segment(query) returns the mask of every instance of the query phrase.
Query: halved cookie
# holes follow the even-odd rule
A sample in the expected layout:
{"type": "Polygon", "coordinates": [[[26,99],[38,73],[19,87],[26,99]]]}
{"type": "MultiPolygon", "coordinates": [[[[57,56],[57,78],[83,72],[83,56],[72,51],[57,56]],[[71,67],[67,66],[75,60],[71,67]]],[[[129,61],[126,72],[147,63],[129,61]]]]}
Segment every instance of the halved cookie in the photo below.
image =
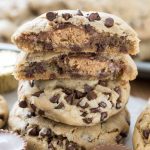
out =
{"type": "Polygon", "coordinates": [[[95,79],[102,80],[122,80],[127,81],[135,79],[135,78],[137,74],[137,68],[134,62],[128,54],[119,54],[121,55],[113,54],[109,55],[108,53],[103,53],[100,55],[98,55],[94,53],[81,53],[77,54],[67,53],[63,54],[57,53],[22,53],[19,58],[14,74],[17,79],[36,80],[60,79],[77,79],[75,78],[82,79],[87,79],[91,80],[95,79]]]}
{"type": "Polygon", "coordinates": [[[27,23],[20,27],[17,32],[13,35],[12,39],[15,44],[21,49],[29,52],[42,51],[67,52],[65,51],[76,52],[109,52],[122,53],[135,54],[139,52],[139,40],[135,31],[126,23],[121,19],[117,17],[110,14],[99,12],[83,12],[75,10],[60,10],[58,11],[52,11],[42,15],[35,19],[27,23]]]}

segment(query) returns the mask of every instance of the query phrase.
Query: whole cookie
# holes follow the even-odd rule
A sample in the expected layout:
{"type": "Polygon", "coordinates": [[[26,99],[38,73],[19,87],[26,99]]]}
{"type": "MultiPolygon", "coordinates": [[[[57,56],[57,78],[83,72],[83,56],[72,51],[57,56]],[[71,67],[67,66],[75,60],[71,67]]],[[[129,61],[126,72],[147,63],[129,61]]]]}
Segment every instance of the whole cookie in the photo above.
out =
{"type": "Polygon", "coordinates": [[[134,62],[131,57],[127,54],[118,55],[114,54],[109,55],[108,53],[99,55],[91,53],[70,54],[70,53],[61,54],[55,53],[30,53],[27,54],[23,52],[20,55],[15,68],[14,73],[15,78],[21,80],[39,80],[60,79],[84,79],[93,80],[97,79],[104,80],[122,80],[127,81],[135,79],[135,78],[137,74],[137,68],[134,62]]]}
{"type": "Polygon", "coordinates": [[[94,145],[101,144],[107,144],[122,143],[124,138],[126,137],[129,129],[129,116],[128,111],[124,110],[104,123],[96,125],[97,126],[87,127],[82,127],[70,126],[65,124],[57,123],[53,121],[39,116],[35,116],[35,114],[28,109],[23,109],[18,107],[17,103],[10,114],[9,121],[9,129],[18,133],[23,136],[23,138],[27,141],[28,145],[28,149],[33,150],[46,150],[50,149],[61,150],[67,150],[71,149],[80,150],[90,150],[96,146],[94,145]]]}
{"type": "Polygon", "coordinates": [[[75,10],[60,10],[56,11],[52,11],[42,15],[31,21],[21,26],[12,37],[13,42],[21,49],[28,52],[43,51],[66,52],[66,51],[78,53],[76,52],[103,52],[122,53],[137,54],[139,51],[139,40],[135,31],[125,22],[121,19],[111,14],[104,13],[100,12],[83,12],[75,10]]]}
{"type": "Polygon", "coordinates": [[[150,150],[150,105],[149,107],[145,109],[139,117],[135,126],[133,137],[133,142],[134,150],[150,150]]]}
{"type": "Polygon", "coordinates": [[[0,98],[0,128],[1,128],[6,124],[8,117],[8,112],[9,114],[8,110],[8,106],[6,101],[1,95],[0,98]]]}
{"type": "Polygon", "coordinates": [[[19,106],[23,108],[30,107],[35,113],[53,120],[67,124],[71,125],[80,126],[92,126],[101,122],[103,122],[113,115],[120,112],[125,106],[128,100],[129,95],[130,91],[130,87],[128,82],[104,82],[96,80],[90,80],[92,81],[86,80],[49,80],[47,81],[21,81],[18,90],[19,106]]]}

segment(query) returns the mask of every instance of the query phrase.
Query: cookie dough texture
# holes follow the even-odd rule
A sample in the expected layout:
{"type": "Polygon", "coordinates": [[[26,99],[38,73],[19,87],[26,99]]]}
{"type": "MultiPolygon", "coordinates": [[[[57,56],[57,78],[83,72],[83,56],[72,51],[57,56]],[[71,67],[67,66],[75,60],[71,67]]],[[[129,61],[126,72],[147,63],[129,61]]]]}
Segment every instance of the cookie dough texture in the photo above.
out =
{"type": "Polygon", "coordinates": [[[106,121],[110,117],[115,114],[120,112],[125,106],[128,100],[130,91],[130,87],[128,81],[127,83],[115,82],[117,83],[111,82],[101,82],[97,80],[90,81],[86,80],[51,80],[47,81],[21,81],[19,87],[18,92],[18,96],[20,103],[19,102],[20,107],[24,108],[28,106],[32,109],[35,113],[56,121],[71,125],[80,126],[91,126],[101,122],[106,121]]]}
{"type": "Polygon", "coordinates": [[[96,55],[98,54],[90,54],[84,53],[76,54],[64,53],[66,54],[50,53],[26,53],[22,52],[18,58],[19,58],[14,71],[14,74],[17,79],[36,80],[43,79],[41,80],[56,79],[54,78],[61,79],[66,78],[70,79],[74,78],[87,79],[113,80],[117,79],[127,81],[135,79],[135,78],[137,74],[137,68],[134,62],[128,54],[117,55],[115,54],[110,55],[106,53],[107,54],[96,55]]]}
{"type": "Polygon", "coordinates": [[[6,124],[8,117],[9,112],[8,109],[8,105],[5,99],[0,95],[0,128],[4,127],[5,123],[6,124]]]}
{"type": "Polygon", "coordinates": [[[63,150],[70,149],[70,147],[77,150],[85,150],[83,149],[89,150],[98,144],[110,143],[114,144],[115,143],[121,143],[123,140],[127,135],[129,128],[129,116],[128,111],[124,110],[115,116],[109,119],[107,122],[90,127],[81,127],[71,126],[59,123],[54,122],[54,121],[37,116],[28,117],[31,113],[29,109],[23,109],[18,107],[17,103],[10,114],[9,121],[9,129],[16,132],[20,133],[23,137],[27,141],[29,150],[46,150],[54,148],[59,150],[63,150]]]}
{"type": "Polygon", "coordinates": [[[94,12],[82,12],[75,10],[60,10],[58,11],[50,12],[42,15],[20,27],[12,37],[13,42],[20,48],[27,52],[44,51],[48,51],[63,52],[67,51],[94,52],[100,52],[104,51],[106,52],[110,51],[114,53],[125,53],[134,54],[138,53],[139,41],[136,32],[121,19],[117,17],[110,14],[99,12],[100,13],[94,12]]]}
{"type": "Polygon", "coordinates": [[[18,52],[19,51],[4,50],[0,50],[0,93],[8,92],[17,88],[18,83],[12,74],[13,72],[14,66],[17,58],[18,52]]]}
{"type": "Polygon", "coordinates": [[[134,150],[149,150],[150,148],[150,107],[149,107],[145,109],[139,117],[135,126],[133,137],[133,142],[134,150]]]}

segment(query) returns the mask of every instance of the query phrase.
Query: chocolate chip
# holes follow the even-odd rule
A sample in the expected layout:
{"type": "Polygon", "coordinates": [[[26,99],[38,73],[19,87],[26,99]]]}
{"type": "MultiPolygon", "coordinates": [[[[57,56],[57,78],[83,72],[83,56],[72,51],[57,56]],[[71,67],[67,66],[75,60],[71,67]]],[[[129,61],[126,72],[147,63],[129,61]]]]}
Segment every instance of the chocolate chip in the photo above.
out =
{"type": "Polygon", "coordinates": [[[24,108],[28,107],[27,106],[27,104],[26,100],[21,100],[19,103],[19,107],[24,108]]]}
{"type": "Polygon", "coordinates": [[[39,135],[39,131],[38,126],[34,126],[36,127],[31,128],[28,130],[28,134],[32,136],[38,136],[39,135]]]}
{"type": "Polygon", "coordinates": [[[114,21],[112,17],[111,19],[110,17],[106,19],[104,25],[109,28],[113,26],[114,25],[114,21]]]}
{"type": "Polygon", "coordinates": [[[53,47],[51,43],[44,43],[44,47],[43,48],[48,51],[52,51],[53,49],[53,47]]]}
{"type": "Polygon", "coordinates": [[[106,108],[107,106],[108,105],[104,102],[100,102],[98,105],[103,108],[106,108]]]}
{"type": "Polygon", "coordinates": [[[84,87],[84,91],[87,93],[93,90],[93,88],[87,84],[85,84],[84,87]]]}
{"type": "Polygon", "coordinates": [[[48,150],[56,150],[52,143],[51,142],[48,146],[48,150]]]}
{"type": "Polygon", "coordinates": [[[47,137],[45,136],[50,137],[51,135],[51,130],[46,128],[44,128],[40,130],[39,135],[43,137],[47,137]]]}
{"type": "Polygon", "coordinates": [[[73,16],[69,13],[64,13],[66,14],[62,14],[62,17],[66,20],[68,20],[73,16]]]}
{"type": "Polygon", "coordinates": [[[79,99],[84,97],[85,95],[85,93],[83,93],[77,90],[75,90],[75,98],[79,99]]]}
{"type": "Polygon", "coordinates": [[[83,12],[82,14],[81,10],[77,10],[77,11],[76,15],[83,16],[83,12]]]}
{"type": "Polygon", "coordinates": [[[31,95],[34,96],[39,97],[40,95],[41,94],[45,92],[43,91],[37,91],[39,92],[35,92],[35,93],[31,95]]]}
{"type": "Polygon", "coordinates": [[[150,129],[146,129],[144,130],[143,131],[143,135],[145,139],[148,139],[150,134],[150,129]]]}
{"type": "Polygon", "coordinates": [[[98,20],[96,21],[100,20],[101,20],[101,19],[98,13],[91,13],[88,17],[89,21],[93,21],[98,20]]]}
{"type": "Polygon", "coordinates": [[[86,32],[92,33],[93,31],[93,29],[90,24],[86,24],[85,26],[84,24],[84,28],[86,32]]]}
{"type": "Polygon", "coordinates": [[[68,88],[63,88],[63,92],[67,95],[71,95],[73,92],[74,91],[68,88]]]}
{"type": "Polygon", "coordinates": [[[89,105],[87,102],[83,105],[80,104],[82,103],[78,103],[78,106],[84,109],[90,106],[89,105]]]}
{"type": "Polygon", "coordinates": [[[35,112],[28,112],[27,116],[28,118],[35,117],[36,116],[35,112]]]}
{"type": "Polygon", "coordinates": [[[115,87],[114,91],[118,93],[119,97],[121,96],[121,91],[120,87],[115,87]]]}
{"type": "Polygon", "coordinates": [[[91,108],[90,111],[92,113],[96,113],[100,112],[100,108],[98,107],[96,108],[91,108]]]}
{"type": "Polygon", "coordinates": [[[38,113],[38,114],[42,116],[43,115],[45,114],[43,110],[39,110],[38,113]]]}
{"type": "Polygon", "coordinates": [[[99,80],[98,84],[106,87],[108,86],[108,82],[107,81],[103,81],[99,80]]]}
{"type": "Polygon", "coordinates": [[[53,103],[59,103],[60,94],[56,94],[58,95],[54,95],[54,96],[50,98],[50,101],[53,103]]]}
{"type": "Polygon", "coordinates": [[[70,94],[72,95],[67,95],[65,98],[67,102],[71,105],[72,105],[74,98],[74,94],[70,94]]]}
{"type": "Polygon", "coordinates": [[[49,79],[52,80],[56,79],[56,75],[53,73],[52,75],[51,73],[49,79]]]}
{"type": "Polygon", "coordinates": [[[34,87],[35,80],[34,82],[34,80],[30,80],[32,81],[29,81],[30,86],[33,87],[34,87]]]}
{"type": "Polygon", "coordinates": [[[107,112],[102,112],[101,115],[100,121],[104,121],[107,117],[107,115],[108,117],[107,112]]]}
{"type": "Polygon", "coordinates": [[[4,115],[0,114],[0,120],[4,120],[4,115]]]}
{"type": "Polygon", "coordinates": [[[116,107],[116,109],[121,109],[121,101],[119,100],[117,100],[116,107]]]}
{"type": "Polygon", "coordinates": [[[83,112],[81,115],[82,117],[86,117],[88,113],[87,112],[83,112]]]}
{"type": "Polygon", "coordinates": [[[116,138],[117,145],[118,143],[119,145],[122,141],[123,137],[120,135],[119,134],[116,138]]]}
{"type": "Polygon", "coordinates": [[[79,148],[77,144],[73,142],[69,141],[67,142],[66,143],[66,150],[78,150],[79,148]]]}
{"type": "Polygon", "coordinates": [[[55,107],[55,109],[60,109],[64,107],[64,105],[61,101],[60,105],[59,103],[58,106],[55,107]]]}
{"type": "Polygon", "coordinates": [[[56,18],[58,14],[53,12],[49,12],[46,14],[46,18],[50,21],[53,21],[55,18],[56,20],[56,18]]]}
{"type": "Polygon", "coordinates": [[[58,145],[60,146],[64,145],[63,144],[64,137],[62,135],[58,135],[57,138],[58,141],[57,142],[58,145]]]}
{"type": "Polygon", "coordinates": [[[89,91],[91,92],[88,92],[86,96],[88,100],[92,100],[97,98],[97,94],[93,91],[89,91]]]}
{"type": "Polygon", "coordinates": [[[76,45],[72,46],[70,46],[70,49],[73,51],[77,52],[81,51],[81,47],[80,47],[76,45]]]}
{"type": "Polygon", "coordinates": [[[30,106],[35,113],[36,110],[36,106],[34,104],[30,104],[30,106]]]}
{"type": "Polygon", "coordinates": [[[88,124],[92,123],[92,118],[83,118],[83,122],[86,122],[84,123],[88,124]]]}

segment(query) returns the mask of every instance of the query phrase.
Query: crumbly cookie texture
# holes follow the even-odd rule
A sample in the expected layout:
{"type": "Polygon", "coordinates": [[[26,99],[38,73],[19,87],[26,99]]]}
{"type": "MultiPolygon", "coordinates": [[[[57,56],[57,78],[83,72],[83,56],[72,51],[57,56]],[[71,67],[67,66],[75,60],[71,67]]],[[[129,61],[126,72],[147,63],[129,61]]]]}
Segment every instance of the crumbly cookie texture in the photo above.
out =
{"type": "Polygon", "coordinates": [[[133,138],[133,142],[134,150],[149,150],[150,148],[150,107],[149,107],[145,109],[139,117],[135,126],[133,138]]]}
{"type": "Polygon", "coordinates": [[[106,82],[95,80],[91,81],[85,80],[50,80],[48,81],[21,81],[18,90],[19,106],[23,108],[30,107],[35,113],[53,120],[67,124],[71,125],[80,126],[90,126],[106,121],[110,117],[115,114],[121,111],[125,106],[128,100],[130,89],[129,83],[113,82],[106,82]]]}
{"type": "Polygon", "coordinates": [[[91,79],[110,80],[117,80],[115,79],[127,81],[135,79],[135,78],[137,74],[137,68],[134,62],[128,54],[124,54],[120,55],[112,54],[110,57],[108,53],[104,54],[98,55],[94,53],[85,53],[75,54],[67,53],[63,54],[53,53],[28,53],[28,54],[23,52],[18,58],[20,58],[19,59],[14,72],[16,79],[37,80],[59,79],[68,78],[73,79],[77,78],[84,79],[88,79],[93,80],[91,79]]]}
{"type": "Polygon", "coordinates": [[[57,123],[53,121],[39,116],[35,116],[35,114],[28,109],[23,109],[18,107],[17,103],[10,114],[9,121],[9,129],[14,131],[20,134],[27,141],[28,145],[28,149],[33,150],[49,150],[47,149],[66,150],[74,149],[79,150],[89,150],[96,146],[94,145],[101,144],[110,143],[114,144],[115,143],[119,143],[123,142],[123,140],[127,135],[129,128],[129,117],[130,119],[128,112],[124,110],[115,116],[111,118],[107,121],[98,125],[90,127],[82,127],[70,126],[65,124],[57,123]]]}
{"type": "Polygon", "coordinates": [[[13,75],[12,75],[16,60],[17,59],[18,51],[6,50],[0,50],[0,93],[8,92],[13,90],[17,88],[18,83],[16,79],[15,79],[13,75]]]}
{"type": "Polygon", "coordinates": [[[0,95],[0,128],[4,127],[5,123],[6,124],[8,117],[8,113],[9,113],[8,109],[8,105],[5,99],[0,95]]]}
{"type": "Polygon", "coordinates": [[[127,24],[121,19],[117,17],[110,14],[99,12],[82,12],[78,10],[61,10],[57,11],[54,11],[44,14],[20,27],[12,37],[12,41],[20,48],[24,50],[29,52],[42,51],[48,51],[63,52],[67,51],[80,52],[96,52],[109,51],[119,53],[119,52],[124,53],[135,54],[139,52],[139,40],[135,31],[127,24]]]}

